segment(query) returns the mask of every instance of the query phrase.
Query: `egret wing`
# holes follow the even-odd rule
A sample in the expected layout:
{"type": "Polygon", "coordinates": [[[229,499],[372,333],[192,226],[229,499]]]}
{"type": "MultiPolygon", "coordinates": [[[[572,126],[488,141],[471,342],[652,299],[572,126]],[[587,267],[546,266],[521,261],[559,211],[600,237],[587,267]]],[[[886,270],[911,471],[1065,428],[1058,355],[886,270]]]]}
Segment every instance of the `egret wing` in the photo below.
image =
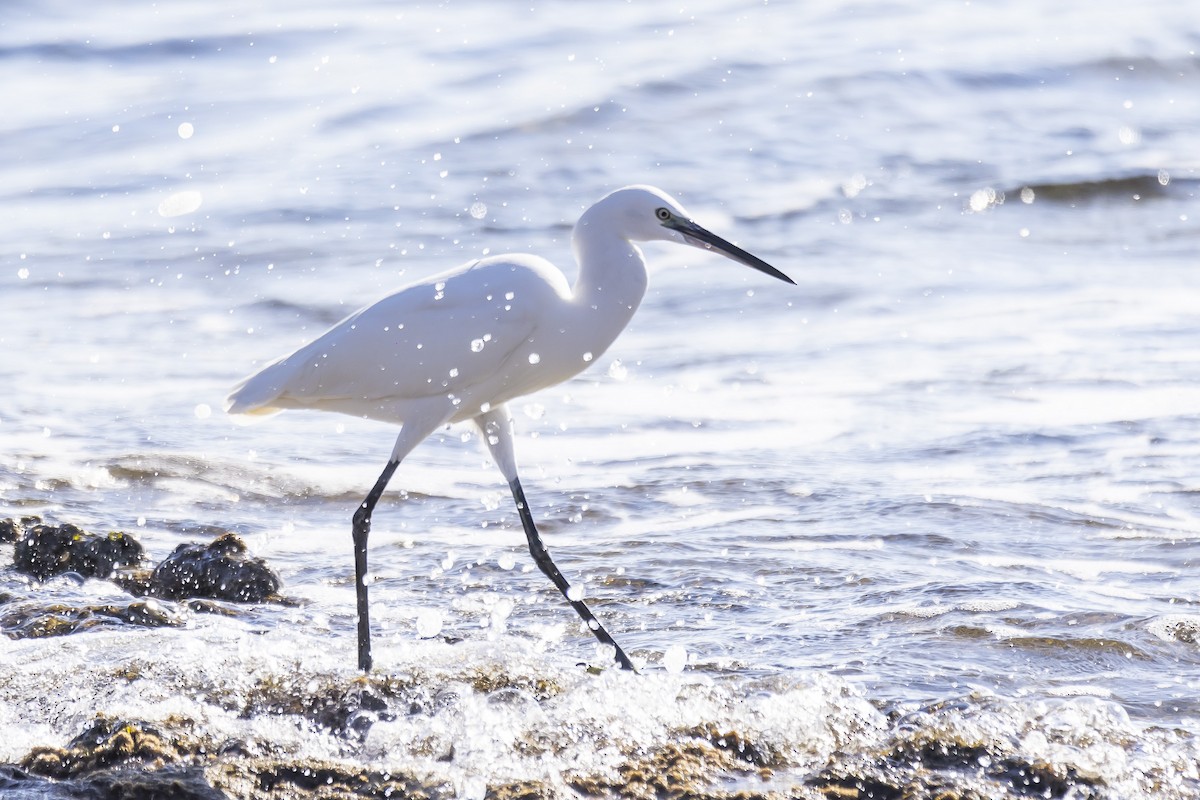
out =
{"type": "Polygon", "coordinates": [[[231,412],[268,413],[285,408],[312,408],[370,414],[371,408],[386,404],[393,408],[410,400],[466,393],[505,371],[521,346],[535,335],[542,308],[567,291],[565,279],[547,263],[532,257],[505,257],[482,260],[409,286],[349,316],[314,341],[263,369],[237,387],[229,398],[231,412]]]}

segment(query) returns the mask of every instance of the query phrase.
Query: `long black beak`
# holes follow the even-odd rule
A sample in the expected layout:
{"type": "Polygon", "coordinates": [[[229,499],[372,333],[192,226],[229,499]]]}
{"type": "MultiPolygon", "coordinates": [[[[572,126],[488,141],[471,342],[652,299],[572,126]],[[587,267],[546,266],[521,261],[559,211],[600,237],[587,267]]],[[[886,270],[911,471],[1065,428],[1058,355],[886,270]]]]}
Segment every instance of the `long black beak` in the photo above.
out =
{"type": "Polygon", "coordinates": [[[663,226],[679,232],[688,244],[703,249],[715,250],[731,259],[790,284],[796,285],[791,278],[761,259],[714,234],[691,220],[684,219],[676,216],[662,222],[663,226]]]}

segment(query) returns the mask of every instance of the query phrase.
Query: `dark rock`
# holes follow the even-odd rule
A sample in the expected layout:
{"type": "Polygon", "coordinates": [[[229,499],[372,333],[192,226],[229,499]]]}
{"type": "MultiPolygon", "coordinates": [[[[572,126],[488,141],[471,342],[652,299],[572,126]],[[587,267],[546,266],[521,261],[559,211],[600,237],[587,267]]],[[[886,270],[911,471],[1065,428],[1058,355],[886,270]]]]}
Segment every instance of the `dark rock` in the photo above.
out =
{"type": "Polygon", "coordinates": [[[219,763],[209,768],[207,773],[212,785],[233,798],[276,798],[292,800],[351,800],[355,798],[404,798],[408,800],[430,800],[455,796],[449,786],[405,773],[391,773],[314,760],[284,761],[269,759],[254,759],[229,763],[219,763]]]}
{"type": "Polygon", "coordinates": [[[117,566],[134,566],[142,561],[144,553],[141,543],[121,532],[112,532],[104,536],[89,533],[69,523],[58,525],[35,524],[23,531],[14,548],[14,565],[17,569],[43,581],[53,576],[72,571],[85,577],[108,578],[117,566]]]}
{"type": "Polygon", "coordinates": [[[132,595],[141,597],[153,594],[152,568],[138,567],[115,570],[111,577],[112,581],[125,591],[132,595]]]}
{"type": "Polygon", "coordinates": [[[232,800],[229,796],[208,783],[205,770],[199,767],[171,767],[149,772],[133,770],[116,770],[100,772],[80,782],[84,797],[94,796],[103,800],[232,800]]]}
{"type": "Polygon", "coordinates": [[[880,800],[902,800],[931,797],[947,800],[978,800],[995,797],[1077,798],[1081,800],[1093,800],[1106,795],[1103,780],[1082,775],[1072,767],[1026,760],[1015,755],[1001,756],[995,748],[979,742],[960,741],[931,735],[907,738],[873,757],[867,756],[831,765],[805,782],[829,798],[876,798],[880,800]]]}
{"type": "Polygon", "coordinates": [[[196,597],[245,602],[260,602],[273,598],[280,587],[279,577],[260,559],[248,555],[246,546],[236,534],[226,533],[207,545],[195,544],[182,544],[165,560],[156,567],[150,577],[150,592],[157,596],[176,600],[196,597]]]}
{"type": "Polygon", "coordinates": [[[7,518],[0,521],[0,542],[14,542],[23,535],[25,530],[43,522],[38,516],[26,516],[19,519],[13,518],[7,518]]]}

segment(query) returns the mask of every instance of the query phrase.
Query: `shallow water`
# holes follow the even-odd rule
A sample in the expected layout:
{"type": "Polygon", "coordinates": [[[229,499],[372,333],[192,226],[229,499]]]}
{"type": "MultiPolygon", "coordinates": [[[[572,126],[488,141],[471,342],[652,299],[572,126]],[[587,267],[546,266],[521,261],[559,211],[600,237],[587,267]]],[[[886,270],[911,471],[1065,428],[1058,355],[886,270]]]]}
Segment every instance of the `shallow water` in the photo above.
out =
{"type": "MultiPolygon", "coordinates": [[[[1200,235],[1200,18],[1184,3],[808,4],[804,7],[727,1],[678,8],[645,3],[518,6],[475,2],[401,10],[381,2],[273,3],[215,13],[210,4],[13,3],[0,24],[0,63],[9,109],[0,125],[0,290],[6,314],[0,333],[0,517],[28,514],[137,535],[157,560],[179,544],[234,530],[280,573],[297,607],[253,606],[235,618],[191,613],[181,629],[112,629],[1,646],[0,761],[17,761],[35,745],[62,746],[98,712],[196,728],[270,753],[431,775],[460,797],[521,780],[567,795],[630,779],[620,765],[711,728],[736,733],[764,755],[744,772],[713,766],[702,791],[814,794],[822,770],[864,776],[902,751],[961,793],[1025,794],[995,763],[1043,763],[1069,779],[1052,796],[1200,797],[1200,351],[1195,347],[1200,235]],[[633,325],[591,369],[565,386],[514,402],[524,484],[555,560],[646,674],[590,676],[575,665],[604,659],[530,559],[504,483],[466,427],[446,430],[412,453],[377,512],[371,546],[377,672],[403,688],[361,739],[285,709],[265,687],[314,698],[353,681],[354,625],[349,516],[386,461],[394,430],[341,416],[291,413],[245,428],[220,412],[225,393],[239,378],[398,285],[488,252],[537,251],[571,273],[569,230],[582,208],[620,184],[650,182],[679,197],[699,220],[790,274],[795,288],[695,251],[650,244],[651,287],[633,325]],[[921,742],[988,757],[933,763],[921,742]]],[[[0,591],[86,603],[122,596],[104,581],[33,583],[8,567],[10,546],[0,544],[0,591]]]]}

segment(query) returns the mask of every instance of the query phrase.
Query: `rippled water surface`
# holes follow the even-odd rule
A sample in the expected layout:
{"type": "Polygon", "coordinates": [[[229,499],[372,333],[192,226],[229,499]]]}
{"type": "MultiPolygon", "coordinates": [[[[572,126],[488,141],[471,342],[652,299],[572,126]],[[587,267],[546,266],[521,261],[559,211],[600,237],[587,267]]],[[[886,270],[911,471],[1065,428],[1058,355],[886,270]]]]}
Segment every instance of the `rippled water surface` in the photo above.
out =
{"type": "MultiPolygon", "coordinates": [[[[422,776],[446,796],[477,797],[526,782],[547,796],[635,793],[654,756],[700,747],[719,754],[682,785],[697,794],[823,797],[907,786],[912,795],[1200,798],[1200,205],[1200,15],[1186,3],[698,3],[345,3],[10,3],[0,19],[0,64],[6,112],[0,123],[0,518],[27,515],[135,535],[157,561],[178,546],[232,530],[281,575],[290,605],[232,606],[228,616],[178,607],[183,626],[153,629],[126,625],[0,644],[0,761],[18,763],[34,746],[62,747],[100,713],[240,742],[246,752],[422,776]],[[792,275],[795,288],[696,250],[647,244],[652,286],[628,331],[589,370],[565,385],[513,402],[523,482],[552,554],[644,674],[590,673],[577,665],[606,659],[532,562],[504,482],[467,427],[444,429],[409,456],[377,511],[371,544],[378,708],[352,730],[355,628],[349,517],[389,456],[395,430],[351,417],[293,411],[247,428],[222,413],[224,395],[237,380],[395,287],[490,252],[535,251],[574,273],[569,231],[583,207],[627,183],[653,183],[679,198],[699,221],[792,275]],[[351,709],[336,723],[308,712],[326,697],[351,709]]],[[[11,545],[0,545],[0,601],[96,604],[129,599],[107,580],[34,582],[11,568],[11,545]]]]}

